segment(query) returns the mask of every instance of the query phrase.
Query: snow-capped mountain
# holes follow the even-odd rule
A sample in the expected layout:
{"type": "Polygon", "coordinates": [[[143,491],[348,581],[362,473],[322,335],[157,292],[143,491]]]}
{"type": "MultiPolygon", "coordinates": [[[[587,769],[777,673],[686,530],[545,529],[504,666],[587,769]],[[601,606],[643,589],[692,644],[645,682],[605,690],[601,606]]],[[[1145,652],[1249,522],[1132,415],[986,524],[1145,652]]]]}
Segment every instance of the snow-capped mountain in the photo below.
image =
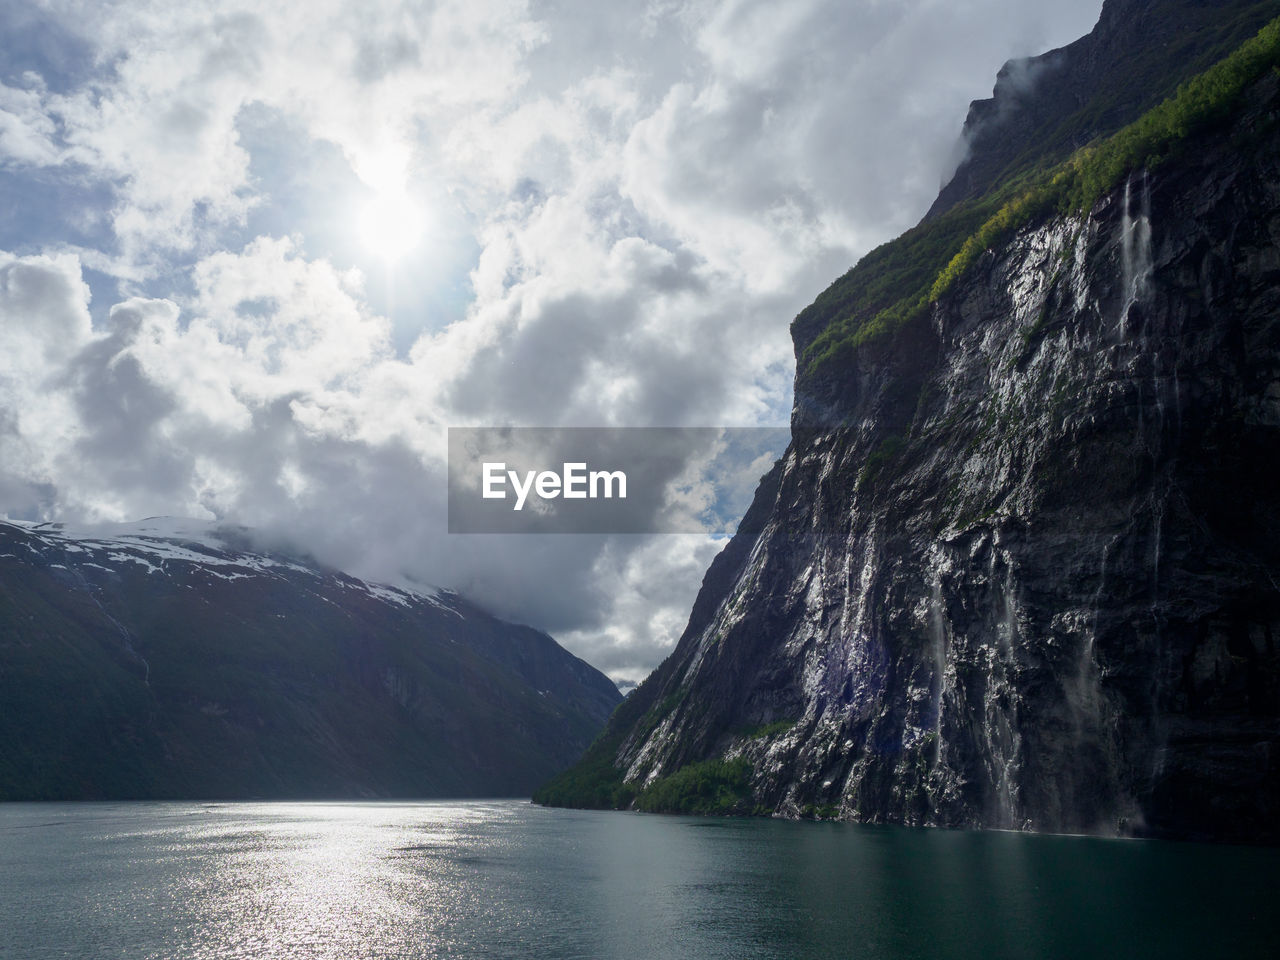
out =
{"type": "Polygon", "coordinates": [[[154,518],[136,523],[85,527],[0,520],[0,798],[520,795],[579,755],[621,697],[610,680],[538,631],[499,620],[449,591],[371,583],[312,562],[256,547],[249,531],[192,520],[154,518]]]}
{"type": "MultiPolygon", "coordinates": [[[[33,536],[26,546],[29,553],[45,556],[60,550],[77,565],[109,569],[120,563],[136,564],[161,576],[193,574],[227,580],[253,576],[283,576],[288,572],[330,581],[341,588],[360,591],[406,607],[416,602],[432,603],[449,610],[448,592],[428,587],[408,588],[362,580],[324,567],[306,558],[275,553],[255,544],[250,529],[187,518],[155,517],[136,522],[86,525],[0,520],[0,525],[11,525],[25,530],[33,536]]],[[[67,563],[50,565],[67,569],[67,563]]]]}

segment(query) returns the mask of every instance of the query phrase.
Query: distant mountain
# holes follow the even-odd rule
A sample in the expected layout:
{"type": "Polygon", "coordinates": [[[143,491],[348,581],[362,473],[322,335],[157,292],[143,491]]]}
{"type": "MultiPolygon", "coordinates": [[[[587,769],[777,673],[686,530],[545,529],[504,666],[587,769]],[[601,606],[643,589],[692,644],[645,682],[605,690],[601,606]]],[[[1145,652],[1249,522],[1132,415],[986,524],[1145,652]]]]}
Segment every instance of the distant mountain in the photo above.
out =
{"type": "Polygon", "coordinates": [[[973,153],[926,221],[865,257],[794,320],[797,367],[791,446],[762,482],[736,534],[709,569],[675,652],[622,703],[583,760],[534,794],[544,804],[760,814],[947,826],[1280,842],[1280,85],[1280,4],[1173,0],[1107,0],[1097,29],[1018,84],[1008,69],[994,101],[970,115],[973,153]]]}
{"type": "Polygon", "coordinates": [[[245,530],[211,528],[198,522],[158,520],[80,532],[55,525],[0,522],[0,799],[437,797],[523,795],[579,755],[622,697],[609,679],[535,629],[498,620],[455,594],[368,583],[307,561],[255,550],[245,530]]]}

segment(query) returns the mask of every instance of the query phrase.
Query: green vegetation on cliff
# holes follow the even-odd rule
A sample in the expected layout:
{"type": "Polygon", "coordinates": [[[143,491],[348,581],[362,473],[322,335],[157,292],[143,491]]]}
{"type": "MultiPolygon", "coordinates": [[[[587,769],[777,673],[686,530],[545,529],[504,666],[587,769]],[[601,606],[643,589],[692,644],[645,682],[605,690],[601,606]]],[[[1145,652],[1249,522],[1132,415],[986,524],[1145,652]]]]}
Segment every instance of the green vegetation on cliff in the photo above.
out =
{"type": "Polygon", "coordinates": [[[554,777],[535,791],[531,800],[538,805],[595,809],[624,809],[629,807],[636,794],[635,790],[623,781],[624,772],[615,765],[618,753],[628,733],[635,729],[645,734],[651,732],[665,713],[664,706],[670,706],[671,696],[651,707],[646,707],[658,683],[657,674],[653,674],[638,686],[615,710],[602,731],[575,765],[554,777]]]}
{"type": "Polygon", "coordinates": [[[614,765],[622,740],[624,731],[620,724],[612,721],[607,729],[592,743],[583,757],[572,767],[562,772],[533,792],[532,802],[545,806],[612,810],[628,808],[635,796],[635,790],[623,782],[623,772],[614,765]]]}
{"type": "Polygon", "coordinates": [[[616,736],[602,736],[592,746],[582,761],[535,792],[533,802],[543,805],[599,809],[626,809],[632,806],[644,812],[707,815],[751,812],[750,764],[744,759],[727,760],[714,759],[686,765],[668,776],[659,778],[638,792],[622,780],[623,774],[613,763],[620,743],[616,736]]]}
{"type": "Polygon", "coordinates": [[[657,779],[643,790],[636,799],[636,808],[647,812],[702,814],[725,814],[749,811],[751,765],[743,758],[733,760],[713,759],[684,766],[668,776],[657,779]]]}
{"type": "MultiPolygon", "coordinates": [[[[751,766],[746,760],[713,759],[687,765],[639,790],[624,781],[624,772],[615,762],[628,734],[638,737],[647,736],[686,699],[682,687],[646,709],[651,694],[650,684],[658,685],[655,673],[615,710],[607,725],[577,764],[550,780],[532,795],[534,804],[594,809],[626,809],[632,807],[647,812],[702,814],[751,813],[749,781],[751,766]]],[[[752,730],[752,737],[781,733],[793,726],[793,721],[783,721],[752,730]]]]}
{"type": "Polygon", "coordinates": [[[1280,16],[1226,58],[1179,86],[1176,93],[1112,135],[1082,147],[1061,163],[1050,166],[1043,161],[1017,173],[985,197],[974,199],[922,224],[868,254],[799,316],[796,323],[811,322],[815,316],[833,317],[805,349],[800,361],[810,373],[847,355],[854,348],[891,333],[921,315],[976,263],[981,254],[1001,243],[1020,228],[1049,213],[1084,213],[1127,175],[1139,169],[1153,169],[1177,153],[1189,138],[1229,120],[1247,88],[1280,64],[1280,16]]]}

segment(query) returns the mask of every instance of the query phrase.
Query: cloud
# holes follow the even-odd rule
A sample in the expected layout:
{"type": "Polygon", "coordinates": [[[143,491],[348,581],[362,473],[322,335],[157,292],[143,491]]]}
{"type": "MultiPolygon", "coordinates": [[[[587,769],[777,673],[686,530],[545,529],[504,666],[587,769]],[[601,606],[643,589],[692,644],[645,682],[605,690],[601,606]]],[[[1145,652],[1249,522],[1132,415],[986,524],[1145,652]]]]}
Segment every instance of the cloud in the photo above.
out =
{"type": "MultiPolygon", "coordinates": [[[[768,4],[746,0],[677,3],[544,5],[516,0],[344,3],[79,4],[43,4],[13,37],[44,37],[38,56],[13,53],[21,72],[0,77],[0,199],[14,198],[1,232],[0,306],[0,512],[28,517],[117,521],[159,514],[214,516],[250,526],[364,576],[421,580],[459,588],[504,614],[552,630],[573,649],[620,677],[640,678],[675,641],[718,540],[708,537],[449,537],[444,531],[444,436],[447,425],[749,425],[787,422],[793,370],[788,320],[861,254],[919,219],[945,173],[969,99],[983,95],[1002,61],[1071,39],[1088,28],[1096,9],[1004,0],[768,4]],[[392,198],[423,207],[429,238],[393,268],[360,245],[360,205],[392,198]]],[[[736,504],[764,463],[734,478],[736,504]]]]}
{"type": "Polygon", "coordinates": [[[13,87],[0,83],[0,155],[19,165],[42,166],[57,165],[61,160],[61,152],[55,142],[57,130],[54,120],[43,111],[41,100],[43,81],[38,75],[27,73],[21,78],[32,88],[13,87]]]}

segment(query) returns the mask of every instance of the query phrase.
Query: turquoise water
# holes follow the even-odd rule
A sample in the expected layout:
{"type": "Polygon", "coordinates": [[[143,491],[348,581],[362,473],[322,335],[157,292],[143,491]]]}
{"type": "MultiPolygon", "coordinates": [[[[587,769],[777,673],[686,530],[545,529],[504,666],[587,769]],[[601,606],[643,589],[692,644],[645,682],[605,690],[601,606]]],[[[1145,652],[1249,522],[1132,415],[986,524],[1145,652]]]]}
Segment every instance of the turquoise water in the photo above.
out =
{"type": "Polygon", "coordinates": [[[26,958],[602,958],[923,958],[1274,957],[1280,940],[1280,850],[753,820],[726,820],[549,810],[514,801],[412,804],[169,803],[0,805],[0,957],[26,958]]]}

